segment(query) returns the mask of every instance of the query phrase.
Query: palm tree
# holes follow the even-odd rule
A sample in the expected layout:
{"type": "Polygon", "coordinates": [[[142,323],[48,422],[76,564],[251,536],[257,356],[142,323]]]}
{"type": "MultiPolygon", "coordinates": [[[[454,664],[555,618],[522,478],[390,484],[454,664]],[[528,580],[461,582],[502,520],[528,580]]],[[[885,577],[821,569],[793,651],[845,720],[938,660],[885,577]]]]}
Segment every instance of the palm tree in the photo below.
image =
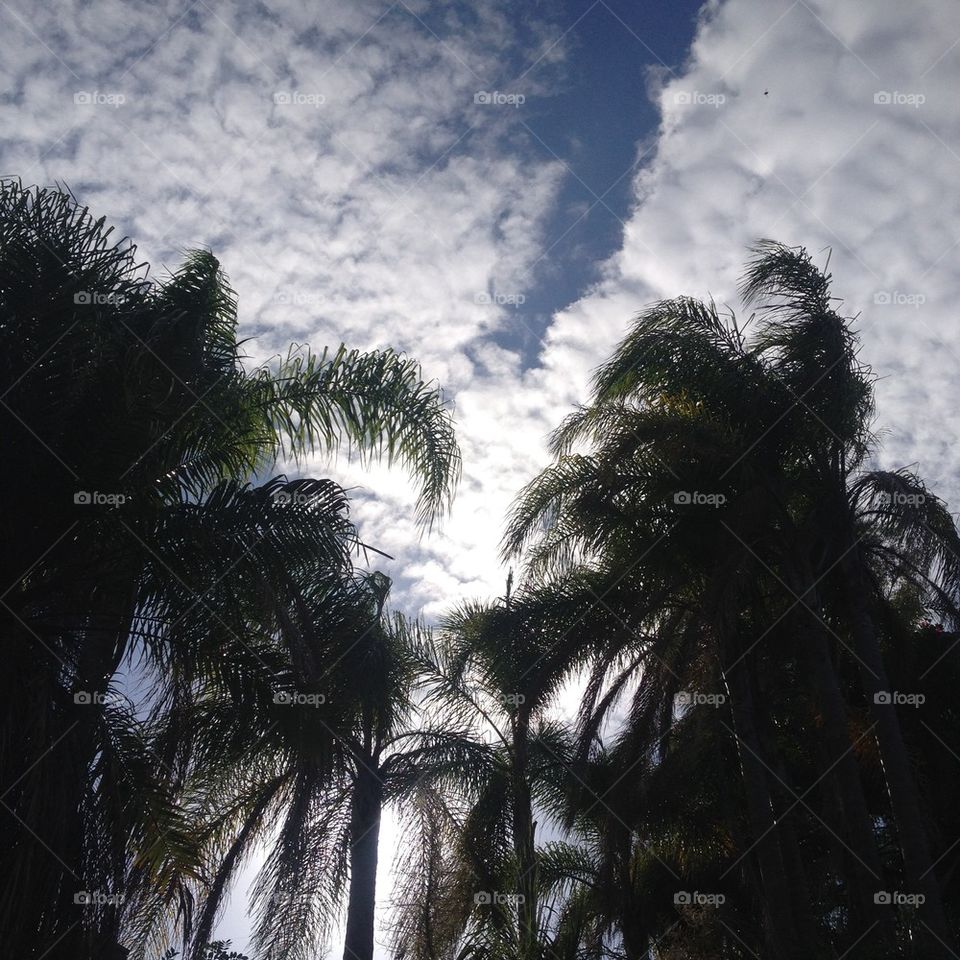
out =
{"type": "Polygon", "coordinates": [[[544,816],[548,799],[557,795],[559,775],[570,751],[564,726],[550,715],[553,697],[583,656],[575,636],[568,634],[566,644],[550,623],[567,612],[538,607],[534,595],[513,596],[510,578],[505,597],[491,604],[466,603],[442,619],[439,640],[421,664],[426,706],[440,728],[471,730],[477,743],[487,747],[467,754],[473,763],[445,794],[426,788],[412,814],[411,833],[419,836],[400,883],[399,910],[393,939],[396,955],[419,960],[469,949],[476,956],[539,958],[549,942],[552,905],[541,901],[538,817],[544,816]],[[436,878],[427,890],[422,886],[424,877],[436,878]],[[428,909],[422,901],[428,894],[432,902],[428,909]]]}
{"type": "Polygon", "coordinates": [[[71,900],[98,855],[111,859],[113,882],[125,857],[123,845],[95,855],[88,828],[98,821],[84,796],[104,779],[92,775],[118,711],[107,711],[104,692],[132,652],[145,658],[146,669],[196,671],[199,651],[218,658],[231,634],[229,617],[211,631],[212,612],[231,611],[228,600],[251,589],[253,550],[273,554],[272,577],[282,578],[283,553],[317,549],[340,573],[356,537],[345,517],[345,499],[332,486],[310,490],[304,509],[281,502],[271,511],[266,496],[289,492],[276,485],[257,492],[246,486],[283,456],[298,457],[348,444],[366,457],[382,456],[405,464],[422,484],[417,515],[427,524],[444,510],[460,464],[448,413],[437,387],[424,383],[416,363],[392,352],[293,350],[283,362],[247,370],[239,354],[235,296],[211,254],[194,252],[168,281],[150,283],[132,245],[112,242],[109,229],[61,190],[29,189],[10,179],[0,184],[0,421],[19,474],[8,474],[1,492],[20,509],[4,511],[4,539],[19,546],[0,560],[3,589],[0,627],[11,651],[0,720],[0,767],[10,788],[3,800],[10,827],[0,851],[4,871],[19,878],[0,899],[4,928],[23,931],[25,955],[35,941],[77,953],[67,932],[84,915],[71,900]],[[51,743],[73,760],[67,765],[44,757],[51,743]],[[185,620],[164,619],[176,606],[185,620]],[[222,562],[233,555],[242,574],[222,562]],[[300,531],[293,518],[309,515],[300,531]],[[204,632],[189,634],[188,622],[204,632]]]}
{"type": "MultiPolygon", "coordinates": [[[[168,746],[172,769],[182,770],[181,803],[195,813],[205,873],[199,877],[170,865],[171,882],[160,897],[150,885],[134,910],[128,936],[141,954],[150,941],[161,945],[171,930],[171,911],[182,901],[196,902],[193,918],[179,924],[194,958],[200,959],[227,891],[241,864],[265,845],[267,858],[255,881],[252,903],[257,922],[253,940],[255,956],[271,960],[311,956],[315,947],[328,940],[346,905],[344,960],[370,960],[373,954],[379,829],[383,806],[411,797],[426,784],[439,785],[458,777],[481,747],[452,731],[418,725],[413,695],[419,668],[420,629],[384,610],[390,580],[376,573],[356,578],[348,590],[339,582],[320,587],[308,576],[273,624],[249,622],[244,633],[253,656],[231,676],[211,676],[187,697],[183,709],[164,711],[160,741],[168,746]]],[[[164,697],[178,699],[172,689],[164,697]]]]}
{"type": "Polygon", "coordinates": [[[909,472],[864,471],[863,465],[874,444],[868,418],[873,405],[868,373],[856,357],[856,342],[847,322],[831,308],[830,276],[817,269],[806,252],[767,242],[760,244],[742,285],[746,302],[758,304],[763,318],[759,338],[776,363],[786,387],[809,409],[804,477],[820,499],[809,513],[809,526],[822,560],[814,575],[836,580],[855,649],[861,683],[872,713],[903,859],[905,879],[911,891],[923,895],[918,935],[930,955],[944,955],[953,937],[946,923],[919,791],[894,706],[889,700],[890,683],[881,650],[878,623],[890,584],[907,583],[918,591],[932,611],[957,619],[956,598],[960,580],[960,538],[946,506],[909,472]]]}
{"type": "MultiPolygon", "coordinates": [[[[641,581],[664,582],[650,559],[666,539],[667,591],[692,588],[700,609],[690,628],[708,626],[721,662],[748,672],[731,699],[751,728],[751,644],[735,611],[756,606],[764,592],[780,593],[780,607],[807,635],[793,633],[792,648],[823,708],[830,762],[822,772],[842,798],[845,840],[856,864],[851,871],[853,904],[863,931],[878,912],[870,897],[871,883],[880,880],[876,840],[849,732],[851,704],[844,702],[835,661],[844,631],[856,632],[864,692],[873,699],[885,681],[863,610],[864,557],[872,564],[870,601],[877,609],[891,578],[913,582],[932,606],[950,612],[955,594],[956,532],[942,505],[904,475],[865,474],[860,467],[869,448],[870,379],[858,361],[848,323],[831,310],[827,282],[803,252],[762,244],[747,276],[746,297],[766,297],[757,335],[750,341],[732,317],[724,321],[712,305],[684,299],[659,303],[642,315],[611,361],[597,373],[592,404],[570,417],[554,438],[557,460],[520,496],[506,539],[508,556],[526,549],[531,571],[537,575],[599,558],[613,574],[638,566],[641,581]],[[676,509],[686,491],[707,491],[723,509],[676,509]],[[924,514],[902,510],[902,502],[924,504],[924,514]],[[595,445],[590,455],[572,452],[584,440],[595,445]],[[842,498],[846,516],[829,506],[842,498]]],[[[875,716],[892,798],[911,889],[927,890],[923,921],[937,938],[948,939],[923,838],[919,802],[895,734],[895,714],[881,703],[875,716]]],[[[771,903],[768,929],[788,953],[791,908],[784,891],[771,903]]],[[[764,767],[749,778],[755,788],[772,779],[777,757],[765,757],[758,743],[743,743],[764,767]]],[[[781,877],[792,854],[772,851],[765,873],[781,877]]],[[[753,805],[758,816],[771,806],[761,790],[753,805]]],[[[656,619],[664,598],[646,609],[656,619]]],[[[762,621],[753,634],[762,642],[762,621]]]]}
{"type": "MultiPolygon", "coordinates": [[[[739,361],[737,333],[726,330],[710,309],[684,300],[654,308],[621,350],[639,352],[640,337],[658,330],[659,341],[649,344],[649,383],[641,379],[645,369],[637,362],[631,371],[637,397],[600,402],[569,419],[554,440],[559,459],[521,494],[506,539],[511,555],[528,546],[529,566],[533,574],[564,568],[583,557],[596,557],[613,584],[637,567],[641,587],[625,618],[643,636],[661,636],[663,645],[676,644],[675,633],[690,652],[705,640],[713,648],[708,657],[721,664],[737,683],[737,728],[747,741],[742,760],[756,856],[762,863],[770,952],[787,957],[813,935],[800,937],[797,901],[789,893],[780,831],[775,830],[766,769],[773,765],[757,741],[751,681],[737,681],[750,667],[732,611],[753,602],[759,564],[730,535],[725,523],[762,529],[769,521],[758,511],[751,487],[739,500],[729,488],[731,507],[723,511],[678,511],[673,496],[682,489],[711,491],[718,455],[745,445],[724,419],[699,416],[700,399],[677,383],[664,386],[665,368],[680,368],[678,341],[684,333],[694,342],[682,355],[691,360],[675,376],[692,378],[697,371],[708,371],[711,378],[701,393],[727,388],[729,406],[751,393],[750,366],[739,361]],[[584,433],[597,445],[592,455],[565,452],[584,433]],[[663,329],[672,315],[678,330],[674,341],[663,329]],[[543,535],[531,543],[531,537],[542,528],[543,535]]],[[[673,676],[667,689],[681,690],[673,676]]],[[[649,656],[636,665],[649,668],[649,656]]]]}

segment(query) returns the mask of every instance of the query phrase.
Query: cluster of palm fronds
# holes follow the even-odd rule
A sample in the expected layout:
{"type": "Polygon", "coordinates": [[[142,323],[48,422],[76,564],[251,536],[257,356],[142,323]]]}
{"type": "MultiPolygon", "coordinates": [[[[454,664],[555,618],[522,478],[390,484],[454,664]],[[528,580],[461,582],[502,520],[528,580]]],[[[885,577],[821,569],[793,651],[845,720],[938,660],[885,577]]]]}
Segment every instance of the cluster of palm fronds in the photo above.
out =
{"type": "Polygon", "coordinates": [[[265,478],[281,456],[295,458],[341,446],[406,465],[420,482],[419,518],[427,522],[444,510],[459,469],[459,456],[446,403],[413,361],[389,351],[292,352],[284,361],[247,370],[239,353],[235,297],[213,256],[194,252],[171,278],[152,283],[129,242],[112,243],[109,230],[63,191],[30,189],[6,180],[0,192],[0,417],[8,467],[3,476],[2,634],[6,661],[0,689],[0,768],[3,772],[0,913],[4,956],[76,958],[158,950],[178,932],[195,958],[202,956],[229,881],[251,849],[266,836],[278,838],[257,887],[258,945],[271,957],[306,950],[307,934],[322,932],[346,872],[339,841],[352,815],[341,794],[347,767],[363,778],[363,749],[377,749],[404,715],[405,628],[382,619],[385,584],[353,568],[361,544],[343,490],[332,480],[265,478]]]}
{"type": "Polygon", "coordinates": [[[387,610],[389,580],[358,565],[367,548],[349,517],[347,494],[332,480],[270,476],[279,461],[349,446],[364,456],[400,461],[420,481],[419,520],[427,525],[446,508],[460,465],[447,406],[413,362],[391,352],[293,352],[281,362],[246,370],[236,337],[236,299],[212,255],[194,252],[171,278],[150,282],[134,251],[61,191],[29,190],[10,180],[0,192],[0,418],[12,468],[3,475],[2,633],[7,661],[0,683],[0,935],[7,956],[60,958],[218,956],[217,920],[239,877],[251,869],[252,954],[267,960],[306,959],[344,933],[346,960],[374,956],[380,817],[392,805],[401,829],[388,947],[401,960],[547,960],[955,957],[960,865],[960,719],[951,696],[960,678],[960,539],[947,508],[912,472],[871,470],[872,379],[823,273],[804,252],[764,242],[748,267],[742,294],[756,312],[747,325],[689,298],[658,303],[639,316],[612,359],[597,372],[590,403],[567,418],[553,437],[554,462],[522,491],[509,518],[503,554],[524,572],[499,600],[461,605],[432,631],[387,610]]]}

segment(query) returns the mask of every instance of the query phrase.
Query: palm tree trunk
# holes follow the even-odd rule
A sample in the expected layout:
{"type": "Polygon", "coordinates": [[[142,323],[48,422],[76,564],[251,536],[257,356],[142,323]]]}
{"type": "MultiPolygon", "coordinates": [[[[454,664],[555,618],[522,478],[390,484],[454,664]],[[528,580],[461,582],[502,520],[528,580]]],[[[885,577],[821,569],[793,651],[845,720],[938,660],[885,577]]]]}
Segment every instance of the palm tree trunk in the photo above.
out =
{"type": "Polygon", "coordinates": [[[366,764],[362,763],[355,782],[351,822],[350,887],[344,949],[344,960],[372,960],[373,956],[379,832],[383,799],[383,785],[378,771],[370,759],[366,764]]]}
{"type": "Polygon", "coordinates": [[[789,786],[790,780],[786,766],[777,748],[776,734],[763,700],[757,697],[755,703],[760,703],[760,709],[754,711],[758,732],[758,740],[762,754],[769,762],[773,775],[770,792],[786,879],[789,889],[794,892],[792,899],[797,927],[813,951],[816,936],[811,908],[812,900],[795,825],[797,817],[796,795],[789,786]]]}
{"type": "Polygon", "coordinates": [[[858,555],[856,543],[852,541],[842,564],[846,582],[851,626],[857,650],[862,685],[869,701],[903,859],[907,894],[923,896],[923,901],[916,910],[920,928],[916,931],[925,958],[954,957],[953,940],[945,918],[940,890],[924,825],[923,808],[897,715],[889,696],[891,690],[870,610],[870,594],[866,572],[858,555]]]}
{"type": "Polygon", "coordinates": [[[780,844],[778,827],[775,816],[755,720],[754,707],[745,660],[741,660],[725,671],[745,793],[750,832],[762,883],[761,897],[764,909],[764,925],[768,954],[771,960],[797,960],[806,954],[795,917],[794,902],[800,891],[791,891],[780,844]]]}
{"type": "Polygon", "coordinates": [[[851,928],[851,937],[855,940],[872,927],[878,927],[872,938],[877,949],[881,947],[891,956],[896,952],[894,918],[890,910],[875,901],[875,893],[883,889],[884,879],[882,865],[849,730],[847,708],[834,665],[826,630],[818,615],[822,608],[810,571],[804,571],[805,587],[796,591],[808,613],[806,620],[809,627],[806,638],[802,637],[799,644],[801,660],[813,683],[822,713],[827,753],[827,777],[835,784],[842,804],[852,883],[851,910],[856,919],[851,928]]]}
{"type": "Polygon", "coordinates": [[[535,844],[535,824],[533,820],[532,800],[527,772],[528,737],[529,727],[527,717],[517,719],[514,732],[513,755],[513,806],[512,810],[514,850],[519,873],[516,892],[519,896],[518,909],[518,927],[520,950],[520,960],[532,960],[537,956],[539,935],[537,927],[537,887],[535,844]]]}

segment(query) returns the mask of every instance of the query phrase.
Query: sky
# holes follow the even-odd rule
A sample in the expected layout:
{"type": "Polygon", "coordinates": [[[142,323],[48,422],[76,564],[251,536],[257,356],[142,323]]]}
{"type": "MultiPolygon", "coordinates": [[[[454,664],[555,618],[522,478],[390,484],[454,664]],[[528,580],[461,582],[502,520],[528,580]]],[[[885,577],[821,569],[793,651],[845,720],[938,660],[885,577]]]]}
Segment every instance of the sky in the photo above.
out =
{"type": "MultiPolygon", "coordinates": [[[[938,494],[958,503],[956,387],[960,172],[960,6],[953,0],[712,0],[708,2],[433,3],[422,0],[248,4],[71,0],[47,6],[0,0],[0,173],[39,184],[67,183],[81,201],[133,239],[156,274],[176,266],[186,248],[207,246],[217,254],[239,295],[241,327],[253,363],[285,351],[290,342],[406,350],[442,385],[453,406],[465,469],[453,512],[440,529],[426,536],[414,522],[415,490],[399,470],[317,458],[306,472],[335,477],[351,487],[363,539],[396,558],[381,568],[394,578],[396,607],[431,619],[458,601],[501,593],[506,574],[496,550],[511,497],[547,462],[545,436],[587,392],[590,373],[610,352],[636,313],[658,298],[690,293],[736,307],[736,284],[750,243],[763,236],[806,247],[834,273],[834,291],[862,334],[862,358],[875,368],[884,466],[916,464],[938,494]]],[[[226,931],[244,939],[232,910],[226,931]]]]}

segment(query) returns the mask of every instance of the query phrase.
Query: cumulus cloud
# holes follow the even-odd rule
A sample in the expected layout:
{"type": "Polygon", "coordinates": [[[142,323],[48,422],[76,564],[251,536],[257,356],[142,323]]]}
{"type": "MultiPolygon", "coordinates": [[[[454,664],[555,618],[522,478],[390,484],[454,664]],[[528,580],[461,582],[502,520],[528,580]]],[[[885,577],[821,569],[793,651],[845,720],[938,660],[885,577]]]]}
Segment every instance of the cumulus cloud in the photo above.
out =
{"type": "MultiPolygon", "coordinates": [[[[441,382],[462,413],[472,404],[459,393],[471,383],[515,374],[518,362],[489,339],[517,319],[498,291],[517,296],[534,281],[544,225],[563,173],[560,163],[531,150],[514,104],[489,101],[524,69],[523,98],[549,93],[548,81],[564,50],[546,21],[531,19],[521,37],[500,3],[435,10],[429,3],[286,4],[268,13],[264,8],[131,4],[98,0],[42,10],[6,4],[2,40],[6,96],[0,104],[0,134],[5,144],[5,171],[39,183],[66,182],[97,215],[105,214],[139,244],[141,254],[153,264],[174,267],[185,247],[208,246],[218,254],[238,292],[252,362],[262,361],[296,341],[319,347],[344,341],[362,349],[390,345],[420,359],[426,376],[441,382]]],[[[412,596],[437,608],[455,580],[433,572],[453,567],[452,552],[474,536],[465,532],[479,507],[467,504],[449,531],[449,552],[423,551],[410,520],[411,485],[395,471],[369,473],[319,461],[309,467],[376,491],[391,505],[381,524],[373,498],[359,497],[356,508],[368,538],[403,559],[393,566],[411,578],[403,563],[431,572],[412,596]]],[[[472,470],[486,441],[462,419],[468,474],[464,489],[480,489],[472,470]]],[[[481,413],[476,428],[487,434],[491,418],[481,413]]],[[[496,526],[492,510],[482,527],[496,526]]]]}
{"type": "Polygon", "coordinates": [[[585,392],[590,370],[608,354],[634,312],[656,298],[684,292],[735,304],[735,283],[748,243],[764,235],[831,253],[837,292],[860,318],[865,357],[882,377],[878,391],[888,462],[917,462],[950,493],[957,426],[951,417],[957,204],[951,189],[960,155],[951,103],[960,67],[960,10],[945,0],[906,6],[885,0],[865,11],[856,2],[734,0],[706,5],[685,69],[651,72],[651,95],[661,108],[661,130],[634,183],[635,201],[616,254],[600,267],[600,283],[549,321],[534,366],[524,366],[502,338],[529,320],[508,301],[535,286],[555,238],[544,229],[566,170],[528,134],[515,106],[474,102],[481,91],[508,90],[518,74],[530,103],[549,92],[565,47],[540,23],[521,39],[500,5],[474,15],[452,5],[437,17],[428,5],[289,5],[276,14],[198,5],[186,12],[101,0],[45,13],[5,8],[4,59],[8,94],[0,109],[7,170],[41,182],[65,179],[94,210],[113,216],[152,262],[175,264],[182,246],[209,244],[222,259],[239,292],[245,331],[255,334],[254,360],[283,349],[289,341],[396,347],[417,356],[454,400],[465,457],[464,482],[452,517],[439,534],[421,541],[410,520],[413,491],[398,471],[363,471],[348,462],[311,464],[363,489],[354,509],[368,539],[398,559],[386,565],[415,609],[435,614],[460,592],[499,590],[505,575],[495,557],[501,520],[514,492],[545,460],[544,435],[585,392]]]}
{"type": "Polygon", "coordinates": [[[652,300],[684,292],[736,305],[735,285],[747,245],[760,236],[804,245],[824,259],[830,247],[834,289],[849,314],[859,314],[864,358],[878,373],[879,424],[886,428],[883,461],[900,464],[917,461],[943,492],[957,496],[957,420],[953,412],[957,362],[958,204],[954,188],[960,157],[953,92],[960,78],[960,10],[953,3],[930,0],[912,5],[880,3],[731,0],[706,7],[687,67],[680,75],[658,75],[652,92],[661,105],[662,121],[655,158],[636,179],[636,206],[625,227],[622,247],[605,266],[605,280],[585,298],[554,318],[543,350],[543,369],[529,377],[562,404],[618,339],[630,314],[652,300]]]}
{"type": "Polygon", "coordinates": [[[622,246],[602,267],[602,280],[580,300],[557,313],[547,328],[536,366],[522,369],[493,348],[455,395],[467,460],[465,482],[452,523],[425,549],[441,566],[423,565],[415,595],[427,601],[427,613],[442,608],[450,572],[469,594],[479,582],[499,592],[505,572],[494,560],[501,519],[515,491],[546,461],[544,436],[587,392],[590,373],[610,352],[634,314],[655,299],[682,294],[710,296],[737,309],[736,285],[749,244],[763,236],[806,247],[825,263],[829,251],[835,291],[863,336],[862,356],[876,371],[882,464],[917,464],[941,494],[954,503],[960,494],[954,393],[960,348],[956,315],[960,210],[952,185],[957,177],[960,151],[952,92],[960,82],[960,11],[952,3],[932,0],[910,7],[884,1],[864,12],[860,4],[730,0],[706,6],[685,69],[651,73],[651,92],[663,115],[654,153],[635,180],[635,205],[623,226],[622,246]]]}

